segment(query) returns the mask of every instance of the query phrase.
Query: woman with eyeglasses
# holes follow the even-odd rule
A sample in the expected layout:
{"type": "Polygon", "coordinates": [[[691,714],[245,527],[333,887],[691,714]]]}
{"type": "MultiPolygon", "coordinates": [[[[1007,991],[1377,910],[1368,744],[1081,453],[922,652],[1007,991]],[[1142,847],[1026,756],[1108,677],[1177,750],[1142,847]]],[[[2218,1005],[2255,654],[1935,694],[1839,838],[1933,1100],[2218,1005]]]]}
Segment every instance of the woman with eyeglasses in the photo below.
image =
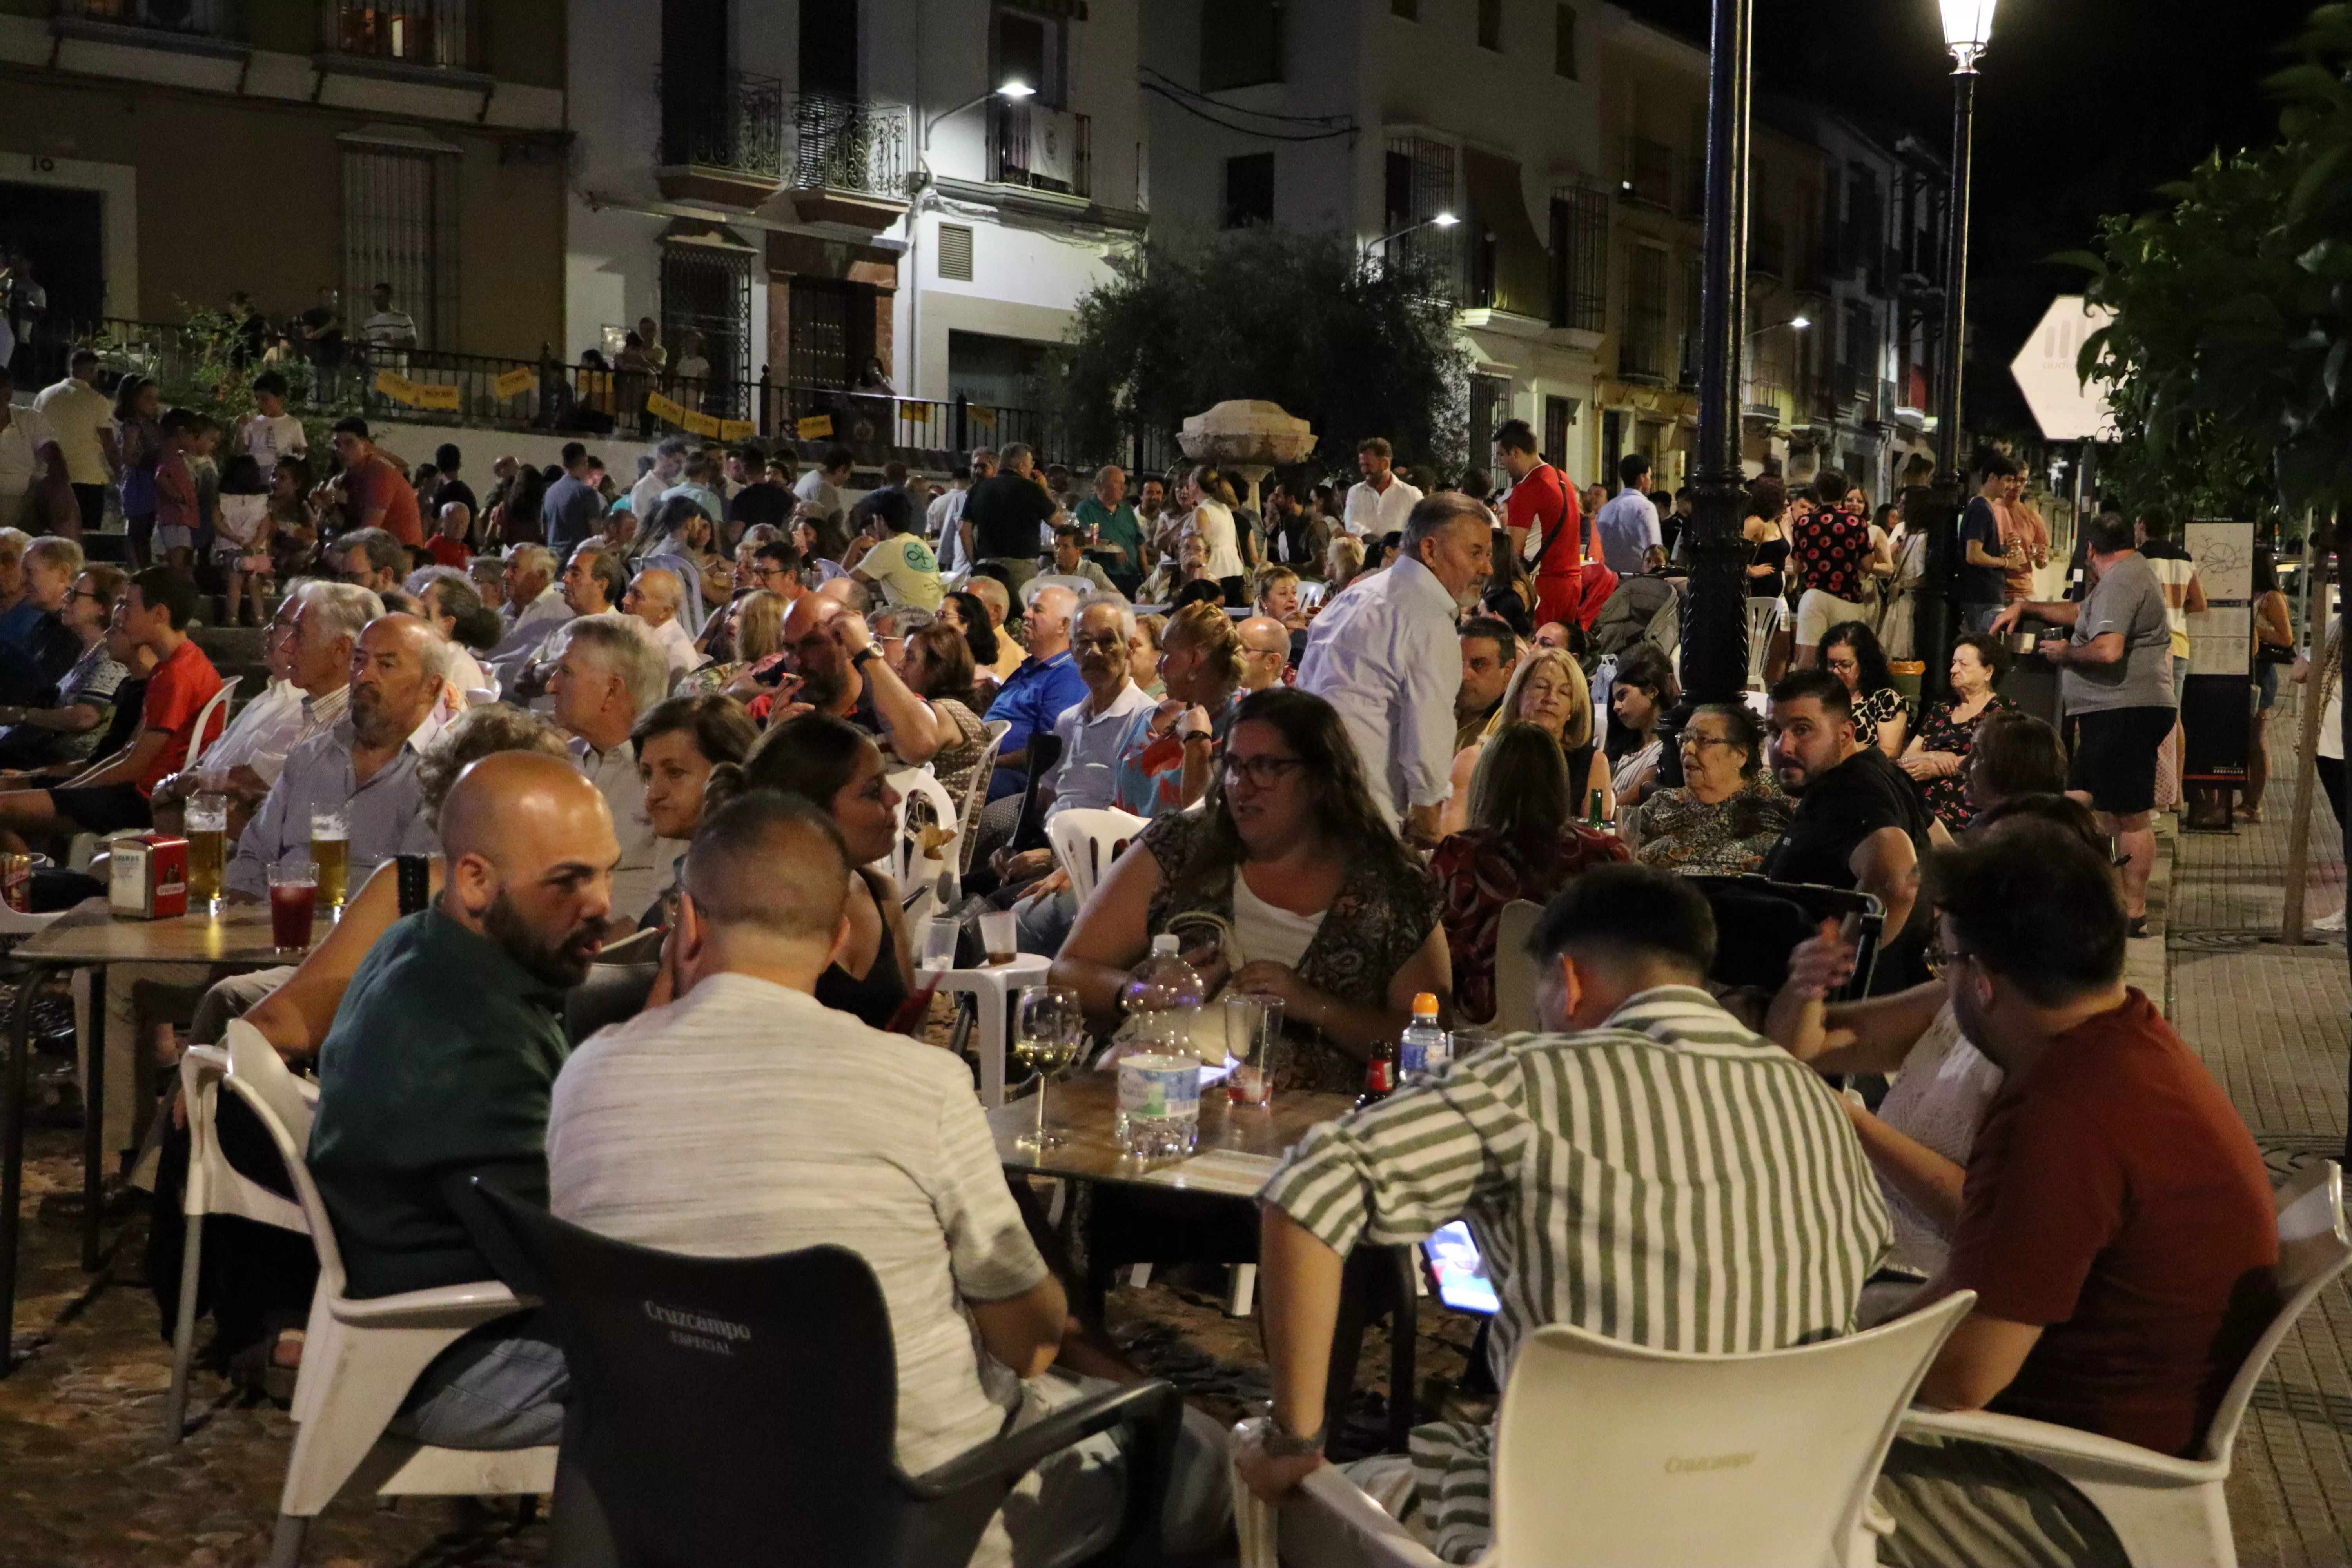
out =
{"type": "Polygon", "coordinates": [[[1708,704],[1696,710],[1677,738],[1684,784],[1654,791],[1634,809],[1628,821],[1636,856],[1644,863],[1686,876],[1740,875],[1758,869],[1795,814],[1793,806],[1763,767],[1764,740],[1761,725],[1745,703],[1708,704]]]}
{"type": "Polygon", "coordinates": [[[1901,693],[1895,688],[1887,659],[1874,632],[1861,621],[1849,621],[1832,626],[1824,635],[1817,654],[1822,665],[1840,679],[1849,691],[1857,739],[1874,743],[1890,758],[1903,755],[1910,713],[1901,693]]]}
{"type": "MultiPolygon", "coordinates": [[[[109,647],[107,634],[114,602],[121,596],[128,578],[118,567],[96,563],[86,567],[72,584],[58,618],[81,644],[80,656],[53,689],[47,707],[0,707],[0,768],[31,769],[88,758],[98,746],[118,689],[133,675],[109,647]]],[[[275,640],[275,627],[266,640],[275,640]]]]}
{"type": "Polygon", "coordinates": [[[1339,716],[1318,696],[1282,687],[1244,698],[1202,810],[1160,816],[1112,866],[1082,910],[1053,968],[1053,983],[1079,992],[1091,1026],[1106,1037],[1117,1027],[1126,976],[1162,931],[1218,933],[1187,953],[1213,995],[1225,987],[1282,999],[1288,1046],[1273,1076],[1277,1088],[1356,1093],[1373,1047],[1406,1028],[1416,993],[1451,996],[1451,968],[1435,881],[1378,812],[1339,716]]]}
{"type": "MultiPolygon", "coordinates": [[[[1865,1328],[1903,1310],[1918,1285],[1943,1271],[1961,1205],[1963,1180],[1976,1132],[2004,1077],[2001,1069],[1964,1037],[1951,1003],[1952,986],[1967,983],[1968,957],[1931,946],[1927,963],[1937,978],[1895,993],[1851,1003],[1826,1000],[1852,977],[1854,946],[1842,938],[1816,938],[1800,944],[1790,954],[1789,976],[1769,1010],[1763,1034],[1822,1073],[1893,1073],[1895,1080],[1874,1113],[1848,1100],[1839,1100],[1877,1174],[1895,1228],[1895,1248],[1881,1268],[1902,1279],[1865,1287],[1859,1316],[1865,1328]]],[[[2105,857],[2108,847],[2085,806],[2057,793],[2016,797],[1981,818],[1977,830],[1997,830],[2002,821],[2040,820],[2074,833],[2105,857]]]]}

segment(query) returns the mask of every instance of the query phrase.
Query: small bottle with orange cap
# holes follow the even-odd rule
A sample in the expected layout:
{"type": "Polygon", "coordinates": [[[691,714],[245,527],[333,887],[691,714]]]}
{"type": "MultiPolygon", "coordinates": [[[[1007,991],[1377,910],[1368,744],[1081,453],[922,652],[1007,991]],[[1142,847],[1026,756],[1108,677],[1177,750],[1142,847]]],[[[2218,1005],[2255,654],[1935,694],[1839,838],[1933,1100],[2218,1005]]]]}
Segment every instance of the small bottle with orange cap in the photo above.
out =
{"type": "Polygon", "coordinates": [[[1399,1082],[1407,1083],[1440,1073],[1451,1060],[1451,1035],[1439,1023],[1439,1001],[1433,994],[1421,992],[1413,999],[1413,1022],[1401,1035],[1397,1061],[1399,1082]]]}

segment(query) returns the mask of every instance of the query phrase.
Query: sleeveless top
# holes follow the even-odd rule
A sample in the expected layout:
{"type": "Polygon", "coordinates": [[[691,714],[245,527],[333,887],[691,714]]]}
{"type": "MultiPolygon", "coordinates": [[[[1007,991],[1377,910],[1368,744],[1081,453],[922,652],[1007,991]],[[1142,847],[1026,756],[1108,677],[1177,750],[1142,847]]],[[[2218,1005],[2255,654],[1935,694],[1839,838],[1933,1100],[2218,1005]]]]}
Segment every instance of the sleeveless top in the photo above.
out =
{"type": "Polygon", "coordinates": [[[881,919],[881,937],[870,968],[863,979],[853,976],[837,962],[829,965],[817,980],[814,994],[824,1005],[851,1014],[873,1028],[887,1030],[909,994],[897,959],[895,925],[889,917],[889,907],[871,876],[861,868],[856,874],[865,879],[881,919]]]}
{"type": "MultiPolygon", "coordinates": [[[[1978,1127],[2003,1079],[2003,1071],[1964,1038],[1951,1006],[1946,1004],[1906,1056],[1876,1113],[1885,1123],[1965,1168],[1978,1127]]],[[[1895,1245],[1886,1263],[1934,1277],[1949,1258],[1950,1237],[1891,1184],[1882,1180],[1881,1184],[1895,1230],[1895,1245]]]]}

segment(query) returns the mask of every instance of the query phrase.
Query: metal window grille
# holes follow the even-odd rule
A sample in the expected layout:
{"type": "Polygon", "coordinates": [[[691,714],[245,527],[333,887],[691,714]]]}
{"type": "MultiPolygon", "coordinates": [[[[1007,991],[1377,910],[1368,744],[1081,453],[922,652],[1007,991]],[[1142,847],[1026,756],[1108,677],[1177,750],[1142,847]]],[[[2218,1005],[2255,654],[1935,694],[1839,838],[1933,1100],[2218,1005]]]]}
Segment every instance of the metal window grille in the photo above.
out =
{"type": "Polygon", "coordinates": [[[1663,381],[1674,369],[1674,335],[1671,329],[1667,250],[1659,247],[1636,243],[1628,247],[1625,327],[1619,351],[1621,376],[1663,381]]]}
{"type": "Polygon", "coordinates": [[[796,189],[833,188],[895,197],[907,195],[909,112],[905,106],[804,91],[795,98],[791,110],[795,139],[792,179],[796,189]]]}
{"type": "Polygon", "coordinates": [[[1552,325],[1597,332],[1605,329],[1608,206],[1604,193],[1592,187],[1575,187],[1555,194],[1551,202],[1552,325]]]}
{"type": "Polygon", "coordinates": [[[423,66],[463,68],[471,64],[468,0],[327,0],[326,35],[334,51],[423,66]]]}
{"type": "Polygon", "coordinates": [[[227,5],[225,0],[59,0],[58,15],[162,31],[212,36],[224,35],[227,29],[227,5]]]}
{"type": "Polygon", "coordinates": [[[1428,221],[1444,213],[1460,213],[1456,194],[1457,149],[1452,144],[1411,132],[1390,134],[1385,144],[1391,171],[1388,227],[1391,230],[1412,228],[1391,245],[1451,285],[1457,297],[1463,292],[1464,237],[1475,226],[1465,223],[1451,230],[1430,226],[1428,221]]]}
{"type": "Polygon", "coordinates": [[[659,78],[662,112],[661,161],[667,166],[699,165],[777,180],[783,174],[782,131],[785,93],[781,79],[745,72],[728,72],[664,71],[659,78]]]}
{"type": "Polygon", "coordinates": [[[941,223],[938,227],[937,263],[938,276],[944,279],[969,282],[973,279],[974,245],[973,230],[970,226],[941,223]]]}
{"type": "Polygon", "coordinates": [[[378,282],[390,285],[394,305],[415,318],[419,347],[440,347],[454,336],[457,316],[455,204],[448,188],[453,154],[415,148],[361,145],[345,147],[343,157],[343,302],[347,324],[355,338],[369,310],[372,290],[378,282]]]}
{"type": "Polygon", "coordinates": [[[688,330],[700,335],[712,382],[703,403],[704,411],[724,418],[749,418],[745,387],[750,379],[751,256],[743,251],[708,245],[668,241],[662,247],[660,282],[663,337],[675,352],[688,330]]]}

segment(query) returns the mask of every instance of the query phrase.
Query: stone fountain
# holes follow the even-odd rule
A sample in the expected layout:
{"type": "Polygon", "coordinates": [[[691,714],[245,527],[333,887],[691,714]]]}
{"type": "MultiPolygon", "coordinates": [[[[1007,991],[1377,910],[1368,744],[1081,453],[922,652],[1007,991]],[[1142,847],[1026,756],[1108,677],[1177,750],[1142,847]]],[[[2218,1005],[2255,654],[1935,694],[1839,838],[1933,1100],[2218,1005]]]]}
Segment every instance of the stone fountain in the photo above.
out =
{"type": "Polygon", "coordinates": [[[1227,400],[1185,420],[1177,440],[1186,458],[1240,474],[1248,483],[1247,507],[1263,516],[1259,481],[1276,468],[1297,462],[1314,449],[1317,438],[1306,421],[1288,415],[1279,405],[1263,400],[1227,400]]]}

